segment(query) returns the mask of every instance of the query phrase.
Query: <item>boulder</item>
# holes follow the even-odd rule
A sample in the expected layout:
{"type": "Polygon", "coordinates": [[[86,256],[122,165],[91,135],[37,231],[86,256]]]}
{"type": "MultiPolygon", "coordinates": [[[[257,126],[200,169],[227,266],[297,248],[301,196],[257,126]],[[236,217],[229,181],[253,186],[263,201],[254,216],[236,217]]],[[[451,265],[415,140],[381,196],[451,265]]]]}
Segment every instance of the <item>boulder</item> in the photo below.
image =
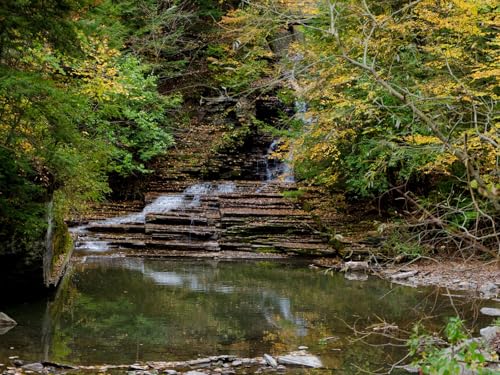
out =
{"type": "Polygon", "coordinates": [[[11,318],[6,314],[2,312],[0,312],[0,327],[11,327],[17,325],[17,322],[11,318]]]}

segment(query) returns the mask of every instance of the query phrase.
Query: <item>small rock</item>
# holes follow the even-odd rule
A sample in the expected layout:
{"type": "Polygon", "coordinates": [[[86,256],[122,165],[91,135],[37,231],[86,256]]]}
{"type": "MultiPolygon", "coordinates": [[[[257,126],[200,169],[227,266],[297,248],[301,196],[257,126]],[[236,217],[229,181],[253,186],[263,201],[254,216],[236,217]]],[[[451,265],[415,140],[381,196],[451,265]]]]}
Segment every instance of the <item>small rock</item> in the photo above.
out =
{"type": "Polygon", "coordinates": [[[355,272],[346,272],[344,275],[345,279],[352,281],[364,281],[368,280],[368,275],[363,273],[355,272]]]}
{"type": "Polygon", "coordinates": [[[267,354],[264,354],[263,359],[264,357],[265,362],[270,366],[274,368],[276,368],[278,365],[277,361],[271,356],[267,354]]]}
{"type": "Polygon", "coordinates": [[[298,349],[301,350],[306,350],[309,348],[306,346],[299,346],[298,349]]]}
{"type": "Polygon", "coordinates": [[[320,368],[324,366],[321,361],[318,357],[311,355],[305,355],[293,353],[283,356],[278,356],[278,362],[281,364],[299,366],[314,368],[320,368]]]}
{"type": "Polygon", "coordinates": [[[207,375],[203,372],[197,371],[195,370],[191,370],[193,371],[189,371],[184,374],[186,375],[207,375]]]}
{"type": "Polygon", "coordinates": [[[179,373],[175,370],[171,369],[166,369],[168,370],[164,370],[164,373],[168,375],[176,375],[179,373]]]}
{"type": "Polygon", "coordinates": [[[13,365],[17,367],[20,367],[24,365],[24,361],[17,359],[16,359],[12,361],[13,365]]]}
{"type": "Polygon", "coordinates": [[[491,326],[480,329],[480,334],[481,336],[486,342],[490,342],[494,340],[500,332],[500,327],[498,326],[491,326]]]}
{"type": "Polygon", "coordinates": [[[20,357],[16,356],[11,356],[7,358],[9,358],[9,360],[19,359],[18,358],[20,357]]]}
{"type": "Polygon", "coordinates": [[[13,326],[17,325],[17,322],[6,314],[2,312],[0,312],[0,326],[13,326]]]}
{"type": "Polygon", "coordinates": [[[483,315],[486,315],[496,317],[500,317],[500,309],[496,308],[483,307],[480,311],[483,315]]]}
{"type": "Polygon", "coordinates": [[[277,371],[281,372],[285,372],[287,369],[285,366],[281,365],[280,365],[276,367],[277,371]]]}
{"type": "Polygon", "coordinates": [[[232,362],[232,366],[237,367],[242,365],[242,361],[238,360],[236,360],[232,362]]]}

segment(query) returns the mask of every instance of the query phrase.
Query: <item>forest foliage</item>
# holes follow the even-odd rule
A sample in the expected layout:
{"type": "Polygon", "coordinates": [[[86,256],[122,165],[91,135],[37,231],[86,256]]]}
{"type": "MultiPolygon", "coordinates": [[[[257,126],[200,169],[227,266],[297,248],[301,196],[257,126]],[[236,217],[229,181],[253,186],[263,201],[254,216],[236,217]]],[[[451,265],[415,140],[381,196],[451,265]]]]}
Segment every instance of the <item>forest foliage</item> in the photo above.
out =
{"type": "Polygon", "coordinates": [[[231,99],[238,112],[246,101],[277,96],[288,109],[283,111],[281,123],[267,124],[253,117],[253,124],[286,137],[282,151],[291,159],[298,179],[331,192],[343,191],[350,199],[385,199],[388,204],[405,213],[410,231],[420,243],[477,250],[494,256],[499,251],[500,171],[498,96],[499,59],[498,4],[491,0],[413,0],[354,0],[330,1],[246,0],[242,1],[178,0],[83,0],[43,1],[7,0],[0,4],[0,237],[4,240],[0,253],[19,251],[34,238],[42,239],[46,229],[47,202],[54,200],[60,223],[66,211],[91,200],[100,200],[110,191],[108,179],[147,174],[149,163],[172,146],[172,115],[182,104],[183,97],[171,89],[169,95],[159,95],[157,84],[181,77],[190,63],[187,54],[205,56],[211,75],[209,84],[220,92],[222,99],[231,99]],[[195,39],[198,32],[217,20],[220,33],[206,45],[195,39]]]}
{"type": "MultiPolygon", "coordinates": [[[[274,89],[281,88],[281,96],[294,98],[296,106],[307,107],[307,112],[283,120],[292,130],[288,135],[296,176],[303,181],[323,187],[330,191],[345,191],[351,199],[381,199],[407,214],[409,228],[418,242],[476,251],[495,256],[500,249],[498,226],[500,207],[500,163],[498,98],[500,93],[498,82],[500,64],[498,27],[499,17],[498,3],[490,0],[408,1],[393,0],[375,1],[314,1],[256,0],[246,2],[222,21],[227,35],[238,42],[238,48],[227,47],[227,61],[238,60],[233,66],[257,67],[270,58],[278,62],[271,74],[274,89]],[[287,37],[289,41],[286,53],[276,53],[272,45],[287,37]]],[[[246,68],[236,70],[240,75],[246,68]]]]}
{"type": "Polygon", "coordinates": [[[0,236],[2,243],[0,254],[25,253],[29,247],[27,259],[39,257],[40,247],[32,247],[43,240],[47,226],[47,203],[53,201],[59,225],[67,211],[101,199],[110,191],[108,181],[111,175],[116,179],[147,174],[149,162],[165,152],[174,143],[171,132],[172,114],[182,105],[182,96],[177,93],[162,96],[158,91],[158,79],[179,73],[186,63],[180,52],[186,45],[185,35],[189,26],[200,13],[215,14],[218,8],[203,0],[190,2],[174,0],[105,0],[93,1],[87,0],[39,1],[7,0],[0,3],[0,236]]]}

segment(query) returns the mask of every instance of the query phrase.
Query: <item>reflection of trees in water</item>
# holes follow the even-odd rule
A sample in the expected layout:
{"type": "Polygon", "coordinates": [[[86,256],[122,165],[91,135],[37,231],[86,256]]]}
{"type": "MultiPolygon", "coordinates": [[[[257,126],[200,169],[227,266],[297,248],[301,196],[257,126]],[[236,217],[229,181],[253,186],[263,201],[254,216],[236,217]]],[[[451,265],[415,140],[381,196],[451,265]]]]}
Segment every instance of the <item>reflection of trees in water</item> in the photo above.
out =
{"type": "Polygon", "coordinates": [[[51,328],[48,332],[51,360],[79,362],[126,362],[133,358],[139,360],[192,358],[200,354],[206,355],[233,351],[237,354],[253,356],[264,352],[295,349],[299,345],[306,345],[331,358],[330,362],[338,363],[338,358],[332,357],[331,347],[318,345],[321,338],[334,335],[343,338],[334,345],[351,346],[343,339],[352,333],[341,320],[368,325],[376,315],[403,327],[415,321],[420,314],[432,305],[442,305],[445,299],[423,301],[420,290],[398,287],[390,291],[388,284],[376,280],[365,283],[345,281],[340,274],[331,277],[283,264],[168,262],[126,258],[102,259],[76,268],[67,278],[50,310],[51,328]]]}

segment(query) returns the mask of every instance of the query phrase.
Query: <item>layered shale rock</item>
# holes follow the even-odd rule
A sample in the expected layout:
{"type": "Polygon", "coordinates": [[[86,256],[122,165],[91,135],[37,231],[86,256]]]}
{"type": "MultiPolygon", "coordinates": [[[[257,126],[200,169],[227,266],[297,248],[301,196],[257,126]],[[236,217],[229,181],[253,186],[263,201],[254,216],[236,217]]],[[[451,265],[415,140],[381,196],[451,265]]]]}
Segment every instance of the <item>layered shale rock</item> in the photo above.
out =
{"type": "Polygon", "coordinates": [[[76,240],[76,248],[85,252],[122,252],[129,255],[152,255],[156,256],[187,255],[191,252],[208,252],[231,251],[238,252],[298,254],[330,254],[334,252],[317,230],[315,223],[308,213],[283,196],[283,191],[290,189],[291,185],[278,182],[242,181],[228,182],[216,181],[195,184],[178,193],[150,192],[147,197],[148,203],[142,211],[103,220],[92,221],[74,230],[76,240]]]}

